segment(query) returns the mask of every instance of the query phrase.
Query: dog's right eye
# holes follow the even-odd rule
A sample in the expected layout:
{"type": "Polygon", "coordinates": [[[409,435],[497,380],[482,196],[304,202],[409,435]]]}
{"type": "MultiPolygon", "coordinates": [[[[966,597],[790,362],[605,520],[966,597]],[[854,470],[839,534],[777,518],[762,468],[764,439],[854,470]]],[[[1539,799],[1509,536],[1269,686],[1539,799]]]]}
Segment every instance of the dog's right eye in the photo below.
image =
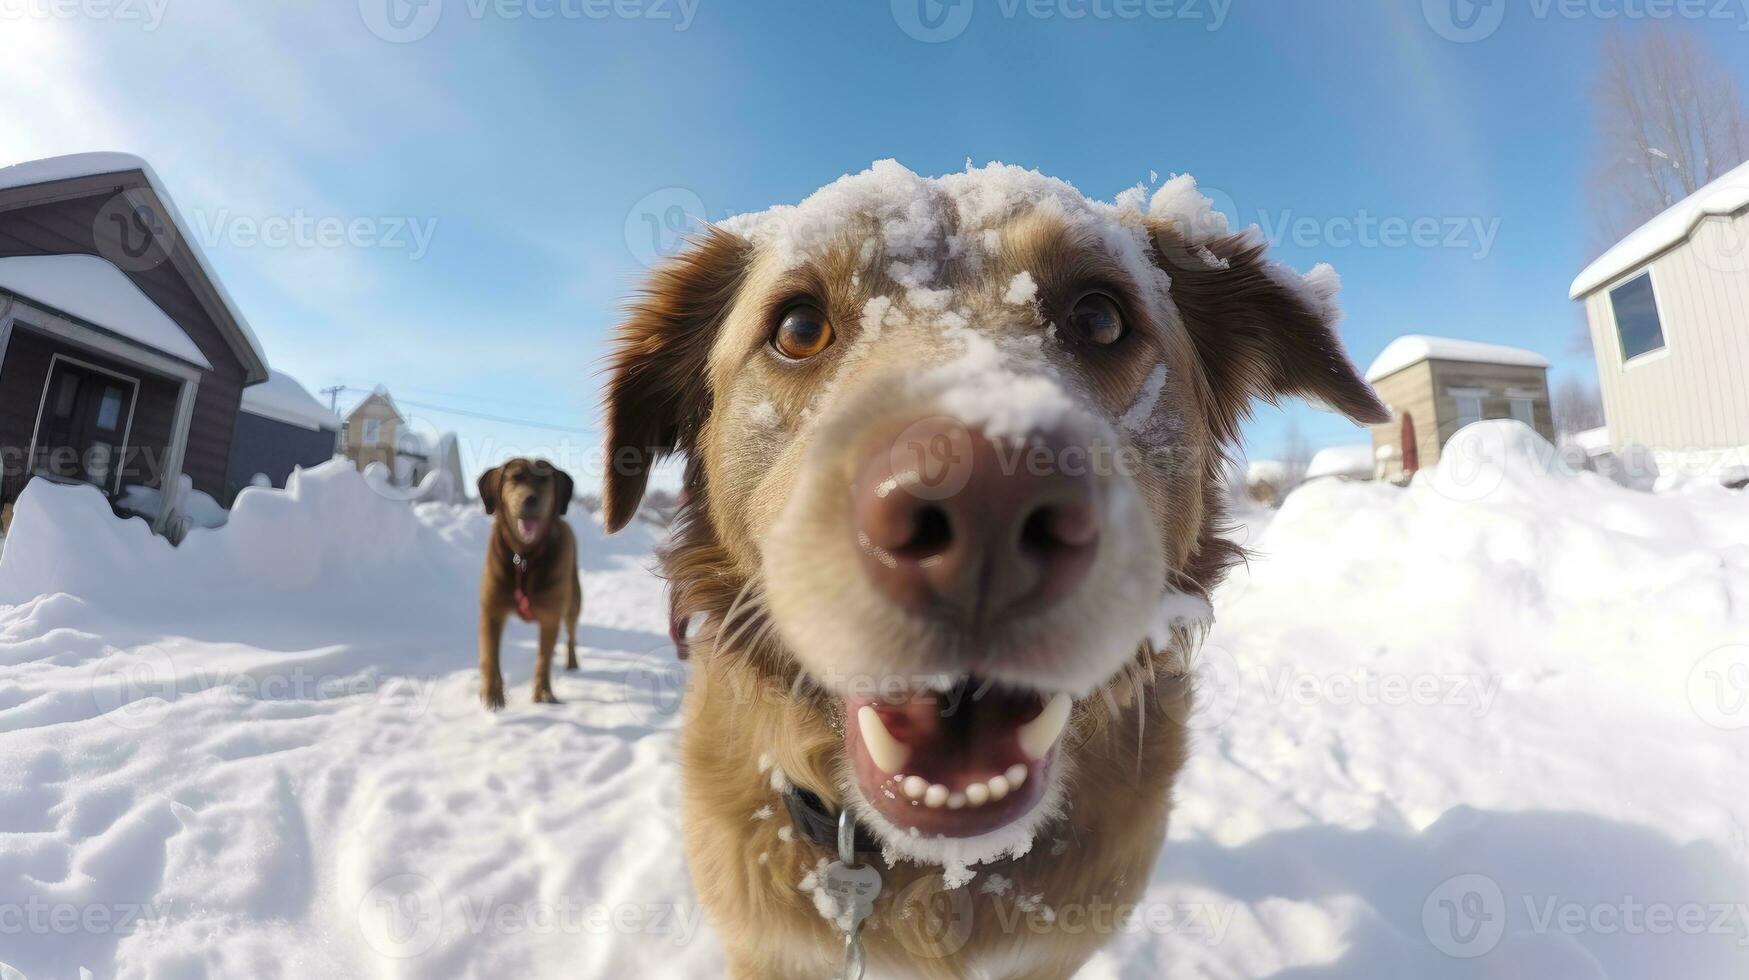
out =
{"type": "Polygon", "coordinates": [[[809,304],[799,304],[786,310],[780,319],[771,341],[773,348],[781,355],[792,360],[804,360],[817,355],[831,345],[834,335],[829,321],[821,310],[809,304]]]}

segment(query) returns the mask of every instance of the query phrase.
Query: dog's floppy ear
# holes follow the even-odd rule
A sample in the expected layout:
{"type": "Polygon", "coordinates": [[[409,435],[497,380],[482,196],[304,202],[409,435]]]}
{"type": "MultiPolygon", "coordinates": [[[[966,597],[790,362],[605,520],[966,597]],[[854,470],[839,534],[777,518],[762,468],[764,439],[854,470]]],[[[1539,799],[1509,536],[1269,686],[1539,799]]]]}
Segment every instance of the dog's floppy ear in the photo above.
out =
{"type": "Polygon", "coordinates": [[[1247,233],[1227,235],[1189,245],[1171,226],[1161,225],[1152,233],[1158,260],[1171,279],[1170,292],[1208,374],[1222,440],[1233,440],[1253,398],[1275,403],[1280,395],[1296,395],[1333,407],[1357,423],[1389,422],[1390,414],[1352,364],[1334,330],[1336,275],[1325,265],[1303,277],[1262,257],[1266,246],[1247,233]]]}
{"type": "Polygon", "coordinates": [[[487,514],[492,515],[496,513],[501,487],[502,465],[485,471],[479,478],[477,482],[477,489],[487,514]]]}
{"type": "Polygon", "coordinates": [[[632,519],[644,493],[650,469],[659,458],[682,448],[687,450],[711,407],[706,371],[710,346],[741,282],[753,246],[739,235],[713,227],[706,230],[680,253],[657,267],[620,328],[610,367],[611,378],[606,397],[608,428],[603,507],[608,532],[617,531],[632,519]]]}
{"type": "Polygon", "coordinates": [[[574,482],[572,477],[564,471],[554,466],[553,472],[555,486],[556,506],[557,515],[565,515],[574,495],[574,482]]]}

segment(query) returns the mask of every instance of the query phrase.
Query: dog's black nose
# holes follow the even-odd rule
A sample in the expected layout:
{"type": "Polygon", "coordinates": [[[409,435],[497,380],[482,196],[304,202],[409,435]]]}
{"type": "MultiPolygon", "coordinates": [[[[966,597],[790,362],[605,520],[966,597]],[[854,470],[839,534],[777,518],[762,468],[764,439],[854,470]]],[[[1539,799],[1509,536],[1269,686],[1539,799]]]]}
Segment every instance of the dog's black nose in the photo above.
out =
{"type": "Polygon", "coordinates": [[[995,441],[945,416],[909,425],[894,444],[882,444],[864,461],[853,487],[853,521],[867,576],[890,598],[912,612],[952,616],[971,629],[997,618],[1041,611],[1067,596],[1084,578],[1096,555],[1103,518],[1101,483],[1089,449],[1051,432],[1018,441],[995,441]]]}

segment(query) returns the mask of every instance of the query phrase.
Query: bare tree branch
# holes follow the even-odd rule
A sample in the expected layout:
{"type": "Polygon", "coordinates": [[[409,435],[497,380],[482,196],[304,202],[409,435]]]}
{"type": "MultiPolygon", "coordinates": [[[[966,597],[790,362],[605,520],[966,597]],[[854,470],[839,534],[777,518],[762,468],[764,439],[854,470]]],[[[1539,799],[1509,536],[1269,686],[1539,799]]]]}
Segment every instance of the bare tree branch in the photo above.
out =
{"type": "Polygon", "coordinates": [[[1694,36],[1661,27],[1631,40],[1619,35],[1605,41],[1601,69],[1594,91],[1599,147],[1589,183],[1602,248],[1607,247],[1627,232],[1749,158],[1749,124],[1734,79],[1694,36]]]}

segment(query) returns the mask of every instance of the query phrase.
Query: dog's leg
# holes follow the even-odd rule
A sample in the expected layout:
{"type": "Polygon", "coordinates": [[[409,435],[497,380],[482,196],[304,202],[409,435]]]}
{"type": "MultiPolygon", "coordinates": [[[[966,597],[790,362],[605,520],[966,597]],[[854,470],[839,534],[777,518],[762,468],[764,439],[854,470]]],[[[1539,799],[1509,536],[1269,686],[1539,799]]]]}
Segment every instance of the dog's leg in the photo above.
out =
{"type": "Polygon", "coordinates": [[[576,651],[576,634],[582,606],[582,589],[580,579],[573,583],[572,600],[566,618],[567,650],[566,671],[575,671],[579,669],[576,651]]]}
{"type": "Polygon", "coordinates": [[[489,710],[496,711],[504,708],[505,702],[502,676],[500,666],[500,647],[505,615],[500,609],[484,608],[480,618],[479,653],[481,676],[480,699],[489,710]]]}
{"type": "Polygon", "coordinates": [[[543,617],[539,625],[539,644],[533,686],[533,699],[534,703],[558,704],[558,700],[551,690],[550,673],[559,630],[559,623],[557,617],[543,617]]]}

